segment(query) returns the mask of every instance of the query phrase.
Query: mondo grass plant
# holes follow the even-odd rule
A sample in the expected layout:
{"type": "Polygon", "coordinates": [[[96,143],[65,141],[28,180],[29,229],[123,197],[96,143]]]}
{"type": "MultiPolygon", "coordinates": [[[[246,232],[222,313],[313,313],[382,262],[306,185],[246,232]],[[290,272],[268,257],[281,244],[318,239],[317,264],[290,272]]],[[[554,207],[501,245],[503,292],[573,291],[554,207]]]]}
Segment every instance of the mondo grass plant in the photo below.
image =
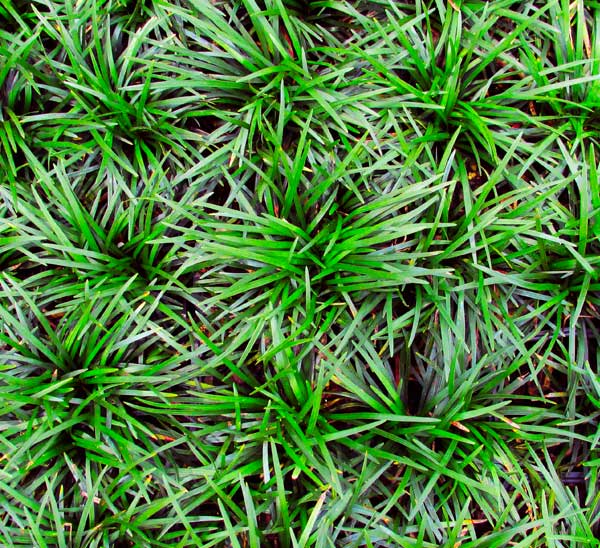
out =
{"type": "Polygon", "coordinates": [[[0,0],[0,545],[8,547],[262,547],[575,548],[600,547],[600,2],[579,0],[414,0],[0,0]]]}

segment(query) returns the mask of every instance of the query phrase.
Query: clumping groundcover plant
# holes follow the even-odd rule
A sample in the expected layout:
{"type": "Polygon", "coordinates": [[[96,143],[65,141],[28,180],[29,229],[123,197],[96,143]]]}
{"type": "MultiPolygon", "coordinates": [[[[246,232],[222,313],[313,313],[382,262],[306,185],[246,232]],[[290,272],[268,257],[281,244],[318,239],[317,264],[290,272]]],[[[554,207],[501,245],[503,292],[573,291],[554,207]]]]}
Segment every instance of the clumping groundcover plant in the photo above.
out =
{"type": "Polygon", "coordinates": [[[600,276],[600,2],[584,0],[413,0],[0,0],[0,545],[8,547],[452,547],[600,547],[600,276]]]}

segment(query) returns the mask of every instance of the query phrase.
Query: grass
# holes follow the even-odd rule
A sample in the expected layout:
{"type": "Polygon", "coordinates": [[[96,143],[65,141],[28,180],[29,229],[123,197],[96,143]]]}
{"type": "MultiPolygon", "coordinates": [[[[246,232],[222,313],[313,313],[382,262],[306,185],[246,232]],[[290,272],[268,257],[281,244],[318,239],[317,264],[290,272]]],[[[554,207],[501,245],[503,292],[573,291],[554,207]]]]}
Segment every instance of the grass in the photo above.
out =
{"type": "Polygon", "coordinates": [[[0,0],[0,545],[10,547],[408,547],[600,547],[600,174],[600,3],[591,1],[291,0],[0,0]]]}

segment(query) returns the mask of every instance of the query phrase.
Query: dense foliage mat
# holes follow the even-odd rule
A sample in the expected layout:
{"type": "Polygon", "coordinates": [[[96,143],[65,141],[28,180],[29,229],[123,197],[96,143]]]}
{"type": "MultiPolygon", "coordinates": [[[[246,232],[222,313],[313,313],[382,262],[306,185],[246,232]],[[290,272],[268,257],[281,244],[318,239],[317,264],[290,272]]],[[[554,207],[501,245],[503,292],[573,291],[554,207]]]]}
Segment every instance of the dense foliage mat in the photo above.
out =
{"type": "Polygon", "coordinates": [[[0,545],[10,547],[311,547],[600,547],[600,389],[598,341],[600,337],[600,2],[579,0],[453,0],[0,0],[0,545]]]}

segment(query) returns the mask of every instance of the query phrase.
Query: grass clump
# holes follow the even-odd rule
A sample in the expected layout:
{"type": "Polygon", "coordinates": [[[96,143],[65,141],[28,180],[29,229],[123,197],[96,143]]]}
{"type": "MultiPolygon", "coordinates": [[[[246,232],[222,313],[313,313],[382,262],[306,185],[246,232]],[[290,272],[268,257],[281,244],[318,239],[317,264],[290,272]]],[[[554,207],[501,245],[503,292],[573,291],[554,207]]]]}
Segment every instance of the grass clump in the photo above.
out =
{"type": "Polygon", "coordinates": [[[109,547],[142,546],[325,547],[329,546],[600,547],[599,443],[600,217],[598,116],[599,9],[596,2],[432,1],[137,0],[0,1],[0,494],[0,543],[5,546],[109,547]]]}

